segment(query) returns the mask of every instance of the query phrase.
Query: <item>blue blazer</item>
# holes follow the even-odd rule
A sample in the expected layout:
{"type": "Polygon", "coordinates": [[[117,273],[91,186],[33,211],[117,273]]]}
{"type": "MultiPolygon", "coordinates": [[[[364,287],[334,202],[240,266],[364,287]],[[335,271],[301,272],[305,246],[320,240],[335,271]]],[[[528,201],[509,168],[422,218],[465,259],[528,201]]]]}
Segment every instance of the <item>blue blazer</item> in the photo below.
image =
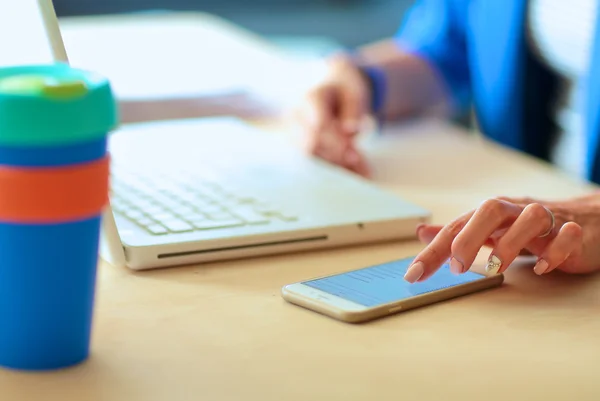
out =
{"type": "MultiPolygon", "coordinates": [[[[527,5],[527,0],[417,0],[405,19],[395,38],[402,47],[427,59],[444,79],[450,90],[454,104],[459,111],[473,105],[483,133],[497,142],[540,158],[548,160],[552,137],[556,129],[550,109],[550,103],[557,88],[557,77],[533,57],[526,44],[525,28],[527,5]]],[[[596,28],[596,32],[585,97],[585,128],[587,140],[587,163],[590,180],[600,184],[600,29],[596,28]]]]}

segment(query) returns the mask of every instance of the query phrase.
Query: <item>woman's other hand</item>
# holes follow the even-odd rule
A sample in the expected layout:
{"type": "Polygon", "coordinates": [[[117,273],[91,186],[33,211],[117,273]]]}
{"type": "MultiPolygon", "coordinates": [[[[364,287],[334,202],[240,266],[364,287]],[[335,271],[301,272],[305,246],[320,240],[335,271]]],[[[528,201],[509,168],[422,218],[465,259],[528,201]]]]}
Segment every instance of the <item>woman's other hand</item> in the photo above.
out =
{"type": "Polygon", "coordinates": [[[370,88],[367,80],[349,57],[343,56],[337,56],[329,61],[326,77],[315,86],[309,90],[303,101],[298,113],[299,121],[306,134],[308,152],[312,154],[363,176],[368,176],[369,170],[366,161],[355,145],[355,137],[360,131],[369,110],[370,88]]]}

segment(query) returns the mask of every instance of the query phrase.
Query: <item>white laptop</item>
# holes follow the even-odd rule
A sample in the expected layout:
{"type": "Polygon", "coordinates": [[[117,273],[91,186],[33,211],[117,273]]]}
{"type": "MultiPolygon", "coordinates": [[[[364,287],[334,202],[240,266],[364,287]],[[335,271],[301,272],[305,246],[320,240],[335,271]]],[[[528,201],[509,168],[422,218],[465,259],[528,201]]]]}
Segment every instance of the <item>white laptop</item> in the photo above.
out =
{"type": "MultiPolygon", "coordinates": [[[[253,128],[234,118],[211,118],[207,119],[166,121],[123,126],[111,135],[110,148],[113,163],[111,205],[104,218],[101,256],[110,263],[140,270],[297,251],[414,238],[416,224],[429,220],[429,212],[380,189],[371,183],[324,162],[310,157],[281,139],[253,128]]],[[[54,11],[49,0],[19,0],[20,4],[29,2],[37,8],[37,17],[31,19],[45,24],[49,47],[55,60],[67,61],[54,11]]]]}

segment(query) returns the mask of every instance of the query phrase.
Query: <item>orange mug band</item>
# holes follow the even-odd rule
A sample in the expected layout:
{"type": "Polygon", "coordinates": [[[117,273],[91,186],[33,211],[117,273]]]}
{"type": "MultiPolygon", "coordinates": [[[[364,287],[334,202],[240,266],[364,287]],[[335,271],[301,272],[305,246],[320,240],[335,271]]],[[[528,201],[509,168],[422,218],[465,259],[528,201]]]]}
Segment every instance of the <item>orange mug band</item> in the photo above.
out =
{"type": "Polygon", "coordinates": [[[83,164],[55,167],[37,167],[33,168],[0,166],[0,221],[8,221],[20,223],[52,223],[67,222],[92,217],[101,213],[108,202],[109,192],[109,176],[110,172],[109,157],[107,156],[99,160],[83,164]]]}

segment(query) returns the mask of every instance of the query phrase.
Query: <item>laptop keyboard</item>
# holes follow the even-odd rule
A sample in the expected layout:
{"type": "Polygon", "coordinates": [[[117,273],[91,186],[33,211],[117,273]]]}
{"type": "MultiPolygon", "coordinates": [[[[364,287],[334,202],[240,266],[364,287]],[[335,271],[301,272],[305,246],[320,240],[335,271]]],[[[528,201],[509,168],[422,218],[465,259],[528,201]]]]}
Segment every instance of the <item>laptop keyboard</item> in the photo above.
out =
{"type": "Polygon", "coordinates": [[[179,177],[175,180],[171,177],[158,180],[138,175],[127,174],[126,178],[122,176],[117,177],[113,175],[111,179],[111,205],[113,212],[130,220],[153,235],[165,235],[171,233],[181,233],[204,230],[212,230],[250,225],[269,224],[275,221],[294,222],[298,217],[260,199],[240,193],[231,187],[227,188],[215,182],[189,177],[179,177]]]}

